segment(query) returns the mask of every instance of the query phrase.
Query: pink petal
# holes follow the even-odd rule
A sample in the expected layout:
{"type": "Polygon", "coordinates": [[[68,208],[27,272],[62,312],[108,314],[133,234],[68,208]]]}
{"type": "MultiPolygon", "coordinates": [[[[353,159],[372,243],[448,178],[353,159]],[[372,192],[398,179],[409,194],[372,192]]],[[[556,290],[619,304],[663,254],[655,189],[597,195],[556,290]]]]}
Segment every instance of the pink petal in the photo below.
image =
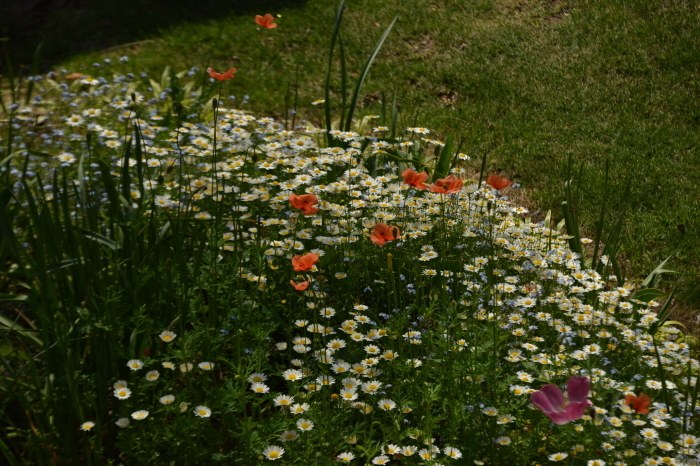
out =
{"type": "Polygon", "coordinates": [[[555,412],[551,413],[545,413],[555,424],[562,425],[567,423],[571,420],[569,415],[565,412],[555,412]]]}
{"type": "Polygon", "coordinates": [[[568,395],[569,401],[573,403],[576,402],[580,403],[585,402],[590,392],[590,388],[591,384],[590,380],[586,377],[577,376],[573,376],[568,380],[567,385],[568,395]]]}
{"type": "Polygon", "coordinates": [[[566,404],[566,400],[560,388],[555,385],[549,384],[541,388],[540,391],[544,392],[547,396],[552,406],[554,411],[561,412],[565,411],[566,404]]]}
{"type": "Polygon", "coordinates": [[[545,393],[541,391],[536,391],[531,394],[531,402],[540,410],[546,414],[551,413],[555,411],[549,399],[545,393]]]}
{"type": "Polygon", "coordinates": [[[593,404],[588,400],[585,402],[573,402],[569,404],[566,408],[566,413],[568,420],[573,421],[580,419],[585,413],[587,408],[593,404]]]}

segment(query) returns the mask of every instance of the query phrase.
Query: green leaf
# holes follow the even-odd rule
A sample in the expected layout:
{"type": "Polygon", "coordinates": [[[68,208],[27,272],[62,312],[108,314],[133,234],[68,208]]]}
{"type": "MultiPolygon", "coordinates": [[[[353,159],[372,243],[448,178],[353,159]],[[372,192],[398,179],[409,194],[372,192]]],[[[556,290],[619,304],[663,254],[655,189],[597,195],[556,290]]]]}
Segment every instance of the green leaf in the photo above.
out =
{"type": "MultiPolygon", "coordinates": [[[[70,259],[66,260],[56,263],[51,264],[47,264],[45,273],[51,273],[59,270],[66,267],[79,264],[83,264],[86,262],[81,257],[77,259],[70,259]]],[[[31,274],[34,276],[42,275],[43,273],[42,271],[38,271],[31,274]]]]}
{"type": "Polygon", "coordinates": [[[669,261],[672,255],[661,262],[645,279],[640,286],[645,287],[652,287],[655,285],[659,275],[666,273],[678,273],[674,271],[668,270],[663,268],[665,264],[669,261]]]}
{"type": "MultiPolygon", "coordinates": [[[[666,321],[669,318],[672,311],[671,307],[670,307],[679,286],[684,276],[683,274],[679,280],[678,280],[669,294],[661,309],[659,310],[658,314],[658,321],[651,326],[649,330],[649,334],[653,336],[657,333],[658,330],[666,321]]],[[[658,366],[661,367],[660,361],[658,366]]],[[[658,350],[657,352],[657,358],[658,356],[658,350]]]]}
{"type": "Polygon", "coordinates": [[[87,238],[102,244],[114,251],[120,249],[120,245],[104,236],[94,232],[80,228],[78,228],[83,234],[87,238]]]}
{"type": "Polygon", "coordinates": [[[43,344],[41,340],[36,336],[34,331],[27,329],[23,327],[17,323],[5,317],[0,315],[0,330],[8,332],[14,332],[27,339],[27,340],[38,348],[41,348],[43,344]]]}
{"type": "MultiPolygon", "coordinates": [[[[7,464],[11,466],[20,466],[20,464],[16,457],[12,452],[6,443],[0,438],[0,449],[2,452],[8,463],[7,464]]],[[[0,39],[0,41],[7,40],[5,39],[0,39]]]]}
{"type": "Polygon", "coordinates": [[[26,295],[12,294],[0,294],[0,301],[26,301],[28,300],[28,296],[26,295]]]}
{"type": "Polygon", "coordinates": [[[19,152],[16,152],[11,154],[6,157],[1,161],[0,162],[0,167],[4,167],[4,166],[9,164],[12,159],[15,155],[19,154],[19,152]]]}
{"type": "Polygon", "coordinates": [[[665,297],[666,295],[665,293],[657,289],[651,288],[645,288],[637,291],[632,295],[632,298],[647,303],[650,301],[656,300],[665,297]]]}
{"type": "Polygon", "coordinates": [[[446,177],[448,173],[451,161],[453,155],[452,152],[454,140],[454,135],[449,135],[444,146],[443,147],[441,152],[433,174],[433,183],[438,179],[446,177]]]}
{"type": "Polygon", "coordinates": [[[8,344],[4,344],[0,346],[0,356],[5,357],[10,356],[14,354],[21,359],[26,361],[29,359],[25,351],[17,350],[8,344]]]}
{"type": "Polygon", "coordinates": [[[390,131],[391,138],[395,138],[396,136],[397,122],[398,113],[397,96],[395,92],[392,106],[391,125],[391,133],[390,131]]]}

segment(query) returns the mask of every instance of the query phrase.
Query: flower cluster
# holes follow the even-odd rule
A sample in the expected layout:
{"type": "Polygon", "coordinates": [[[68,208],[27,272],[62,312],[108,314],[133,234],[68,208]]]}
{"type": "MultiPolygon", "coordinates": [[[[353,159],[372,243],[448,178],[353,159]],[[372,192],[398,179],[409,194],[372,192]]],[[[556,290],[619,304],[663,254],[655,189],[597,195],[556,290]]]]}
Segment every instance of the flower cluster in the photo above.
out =
{"type": "MultiPolygon", "coordinates": [[[[255,451],[265,459],[313,460],[312,447],[328,442],[322,454],[341,463],[363,458],[380,465],[400,458],[408,464],[453,460],[497,464],[521,454],[522,462],[580,460],[579,464],[698,464],[697,416],[700,412],[697,387],[698,364],[688,345],[655,336],[658,302],[639,299],[632,284],[617,282],[605,260],[594,270],[584,256],[569,249],[571,237],[525,217],[527,210],[512,206],[504,195],[513,183],[493,174],[482,187],[466,177],[468,156],[459,155],[452,171],[442,177],[396,154],[442,143],[419,138],[429,130],[409,127],[399,139],[381,137],[388,128],[378,126],[372,134],[305,127],[293,131],[271,118],[259,118],[239,109],[218,104],[214,113],[202,104],[192,122],[172,118],[169,93],[153,88],[150,100],[135,77],[117,75],[110,84],[105,78],[81,76],[71,83],[53,81],[68,105],[39,128],[33,126],[45,110],[40,102],[16,110],[11,124],[35,128],[31,135],[57,156],[49,161],[29,158],[26,167],[12,166],[10,174],[18,179],[35,170],[85,172],[85,151],[107,164],[115,180],[130,172],[129,204],[147,214],[186,220],[211,233],[209,276],[215,266],[228,272],[237,293],[245,294],[226,321],[216,321],[218,355],[206,358],[207,345],[192,343],[212,330],[166,322],[147,338],[160,345],[145,359],[123,359],[129,378],[113,384],[114,421],[125,436],[149,423],[167,423],[180,413],[203,425],[235,412],[260,424],[268,445],[255,451]],[[143,161],[123,156],[124,148],[135,142],[136,130],[143,147],[143,161]],[[244,337],[247,324],[271,323],[244,337]]],[[[223,83],[235,73],[208,70],[210,77],[223,83]]],[[[46,198],[69,195],[60,189],[46,189],[46,198]]],[[[272,18],[259,18],[260,27],[273,28],[272,18]]],[[[79,427],[89,432],[96,424],[87,421],[79,427]]]]}

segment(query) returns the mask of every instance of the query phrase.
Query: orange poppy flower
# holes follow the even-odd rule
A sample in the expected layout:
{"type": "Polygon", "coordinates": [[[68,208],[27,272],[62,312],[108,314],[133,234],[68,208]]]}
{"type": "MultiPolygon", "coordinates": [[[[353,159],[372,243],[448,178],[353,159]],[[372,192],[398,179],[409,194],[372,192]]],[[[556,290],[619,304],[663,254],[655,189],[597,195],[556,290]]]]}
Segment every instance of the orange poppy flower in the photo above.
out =
{"type": "Polygon", "coordinates": [[[316,195],[312,193],[299,196],[292,193],[289,198],[291,206],[297,209],[302,210],[303,215],[308,216],[318,212],[319,209],[312,207],[318,203],[318,199],[316,195]]]}
{"type": "Polygon", "coordinates": [[[429,186],[424,183],[428,178],[428,174],[424,171],[419,173],[411,169],[407,169],[401,174],[404,179],[404,183],[416,189],[422,190],[429,186]]]}
{"type": "Polygon", "coordinates": [[[292,280],[290,280],[290,284],[296,289],[294,290],[302,291],[306,290],[308,287],[310,283],[309,281],[305,281],[300,283],[297,283],[292,280]]]}
{"type": "Polygon", "coordinates": [[[264,28],[268,28],[269,29],[277,27],[277,24],[273,23],[274,19],[274,17],[270,14],[266,14],[264,17],[260,15],[256,15],[255,20],[255,22],[259,25],[264,28]]]}
{"type": "Polygon", "coordinates": [[[206,70],[210,77],[211,77],[219,81],[223,81],[234,78],[233,74],[236,72],[236,69],[234,68],[229,69],[228,71],[224,73],[220,73],[216,72],[213,68],[210,67],[206,70]]]}
{"type": "Polygon", "coordinates": [[[303,256],[296,255],[292,259],[292,264],[295,271],[306,271],[311,270],[318,260],[319,256],[314,253],[310,253],[303,256]]]}
{"type": "Polygon", "coordinates": [[[514,183],[507,179],[494,174],[492,174],[487,178],[486,183],[496,190],[500,190],[510,186],[514,183]]]}
{"type": "Polygon", "coordinates": [[[638,397],[633,396],[635,395],[628,394],[625,399],[624,403],[634,409],[638,413],[643,414],[647,414],[650,412],[648,408],[651,404],[651,400],[649,396],[645,394],[642,394],[638,397]]]}
{"type": "Polygon", "coordinates": [[[442,193],[447,194],[460,192],[463,185],[463,181],[454,175],[451,175],[446,178],[437,180],[434,185],[428,185],[428,189],[432,192],[437,193],[442,193]]]}
{"type": "Polygon", "coordinates": [[[374,226],[372,235],[370,237],[371,241],[379,246],[383,246],[387,241],[391,241],[399,238],[400,234],[399,228],[395,226],[390,226],[383,223],[379,223],[374,226]],[[395,229],[395,235],[393,234],[395,229]]]}

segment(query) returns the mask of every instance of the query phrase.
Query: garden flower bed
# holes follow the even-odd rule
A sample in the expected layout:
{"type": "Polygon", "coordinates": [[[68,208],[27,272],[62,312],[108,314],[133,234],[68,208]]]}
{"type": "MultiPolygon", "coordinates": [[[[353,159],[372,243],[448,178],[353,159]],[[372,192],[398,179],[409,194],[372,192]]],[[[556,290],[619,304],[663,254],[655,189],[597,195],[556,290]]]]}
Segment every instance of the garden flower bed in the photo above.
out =
{"type": "Polygon", "coordinates": [[[37,97],[7,109],[2,144],[2,251],[8,265],[3,300],[16,307],[3,313],[2,391],[20,410],[3,409],[6,438],[0,445],[6,457],[32,464],[261,464],[451,464],[694,465],[700,461],[698,363],[679,331],[663,325],[669,309],[657,291],[627,283],[597,242],[551,221],[535,222],[506,196],[517,187],[496,175],[469,178],[479,164],[421,127],[400,128],[390,115],[358,117],[348,130],[322,130],[305,121],[283,122],[249,113],[223,94],[235,74],[210,72],[212,83],[198,86],[202,71],[164,72],[159,81],[123,71],[129,59],[103,64],[93,75],[58,73],[32,79],[37,97]]]}

